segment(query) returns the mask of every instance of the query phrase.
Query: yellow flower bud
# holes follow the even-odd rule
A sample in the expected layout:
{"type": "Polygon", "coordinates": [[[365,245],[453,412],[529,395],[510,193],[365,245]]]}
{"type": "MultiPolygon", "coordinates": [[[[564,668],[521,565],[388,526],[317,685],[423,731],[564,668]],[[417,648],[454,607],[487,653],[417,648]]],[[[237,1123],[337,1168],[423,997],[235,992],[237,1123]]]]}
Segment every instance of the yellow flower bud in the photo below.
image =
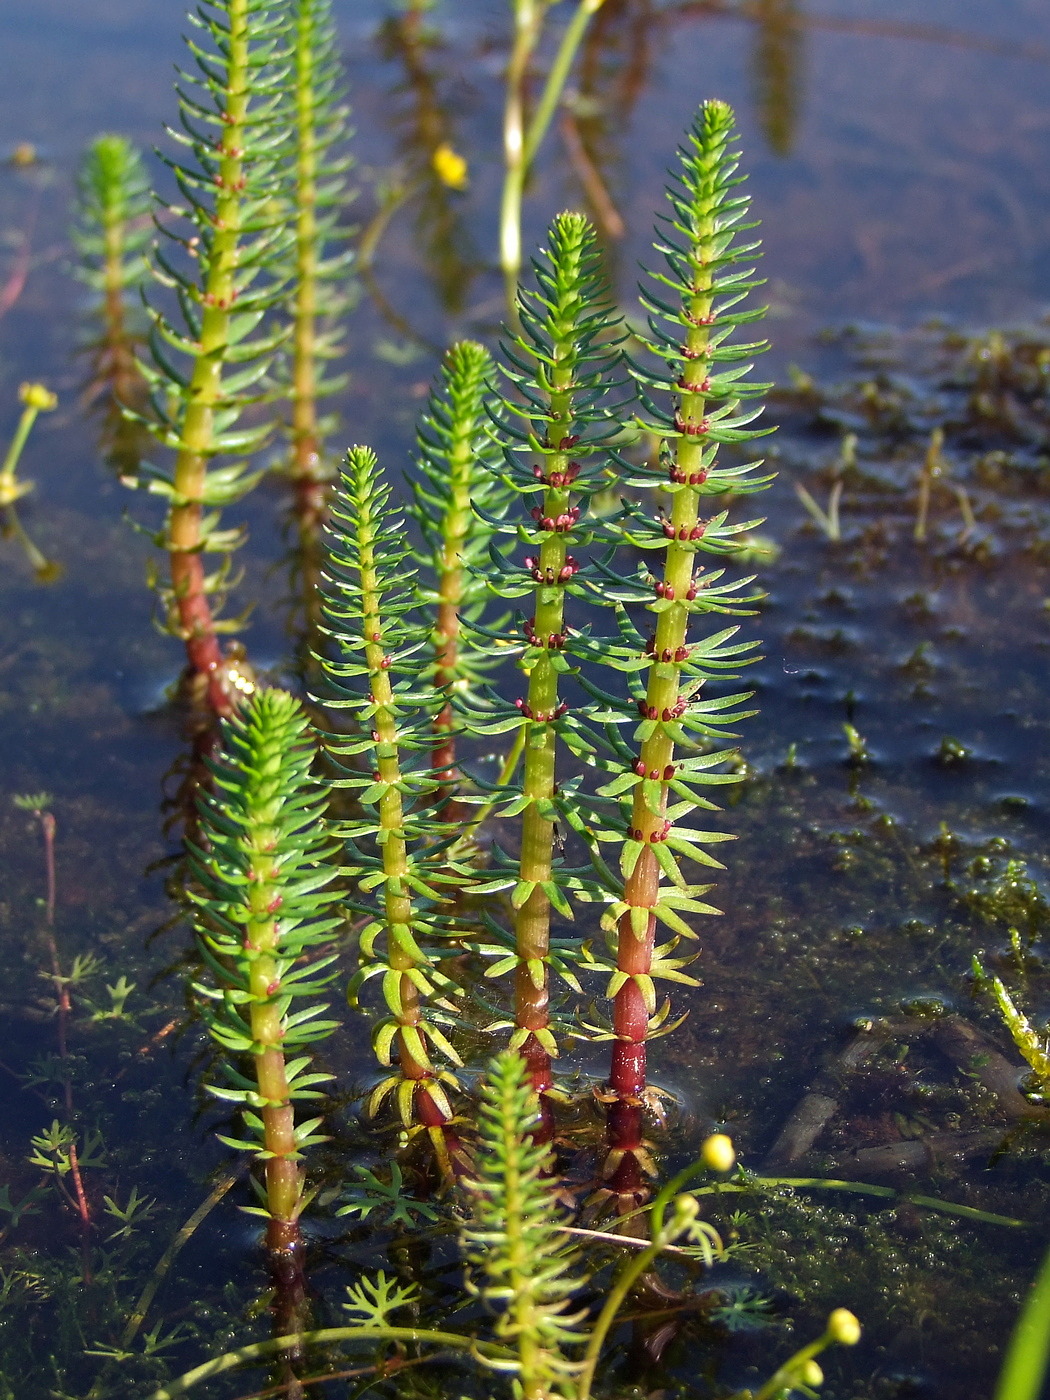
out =
{"type": "Polygon", "coordinates": [[[19,386],[19,398],[22,403],[39,411],[50,411],[56,408],[58,403],[57,395],[41,384],[25,382],[19,386]]]}
{"type": "Polygon", "coordinates": [[[10,164],[18,168],[27,168],[33,166],[38,161],[38,154],[35,146],[29,142],[21,142],[14,147],[10,157],[10,164]]]}
{"type": "Polygon", "coordinates": [[[809,1387],[818,1387],[824,1382],[824,1373],[818,1363],[814,1359],[809,1359],[803,1364],[799,1376],[801,1383],[809,1387]]]}
{"type": "Polygon", "coordinates": [[[708,1136],[702,1144],[700,1154],[703,1165],[713,1172],[729,1172],[737,1161],[732,1141],[727,1134],[717,1133],[708,1136]]]}
{"type": "Polygon", "coordinates": [[[828,1316],[827,1333],[832,1340],[846,1346],[854,1346],[861,1338],[861,1326],[855,1315],[846,1308],[837,1308],[828,1316]]]}
{"type": "Polygon", "coordinates": [[[465,190],[468,185],[468,164],[465,158],[456,152],[448,142],[441,144],[434,152],[432,158],[432,166],[440,181],[449,188],[456,190],[465,190]]]}

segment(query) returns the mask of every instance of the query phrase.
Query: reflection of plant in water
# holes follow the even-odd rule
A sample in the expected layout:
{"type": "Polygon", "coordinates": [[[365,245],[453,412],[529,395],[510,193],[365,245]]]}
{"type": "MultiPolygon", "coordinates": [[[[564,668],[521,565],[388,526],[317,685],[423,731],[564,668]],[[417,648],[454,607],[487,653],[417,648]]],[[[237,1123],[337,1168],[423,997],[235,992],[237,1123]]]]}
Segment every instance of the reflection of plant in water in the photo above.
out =
{"type": "MultiPolygon", "coordinates": [[[[374,295],[379,290],[369,272],[375,246],[399,206],[418,196],[417,244],[430,269],[442,305],[451,313],[461,312],[482,262],[462,221],[459,195],[463,184],[448,179],[448,152],[455,156],[459,144],[452,115],[440,81],[441,66],[434,60],[441,55],[440,38],[417,9],[386,19],[380,34],[383,56],[399,60],[406,78],[393,95],[404,98],[403,109],[397,118],[399,152],[403,169],[380,190],[380,209],[361,242],[361,267],[374,295]]],[[[398,316],[380,295],[379,304],[402,330],[398,316]]]]}
{"type": "Polygon", "coordinates": [[[804,35],[804,16],[798,0],[757,0],[751,10],[756,28],[753,40],[752,66],[756,105],[761,116],[763,130],[770,148],[776,156],[786,157],[792,153],[797,133],[802,84],[801,71],[804,35]]]}
{"type": "Polygon", "coordinates": [[[90,347],[92,352],[93,392],[107,387],[117,402],[137,407],[143,385],[136,363],[136,349],[142,338],[132,310],[149,271],[147,251],[153,230],[148,176],[142,155],[130,140],[115,133],[98,136],[85,153],[78,179],[78,199],[72,236],[78,259],[75,273],[95,295],[98,332],[90,347]]]}

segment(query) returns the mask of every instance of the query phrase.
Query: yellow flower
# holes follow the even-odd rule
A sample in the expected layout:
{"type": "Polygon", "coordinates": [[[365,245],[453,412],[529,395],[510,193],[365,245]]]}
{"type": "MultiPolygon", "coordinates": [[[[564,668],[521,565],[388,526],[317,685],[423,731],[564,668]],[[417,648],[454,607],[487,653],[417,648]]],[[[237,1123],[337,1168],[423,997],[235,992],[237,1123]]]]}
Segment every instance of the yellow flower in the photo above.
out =
{"type": "Polygon", "coordinates": [[[19,399],[24,404],[39,411],[49,411],[56,408],[58,401],[57,395],[47,389],[44,385],[37,383],[22,383],[19,388],[19,399]]]}
{"type": "Polygon", "coordinates": [[[432,167],[442,183],[453,190],[465,190],[469,184],[468,172],[468,164],[465,158],[456,152],[448,142],[442,144],[433,152],[432,167]]]}

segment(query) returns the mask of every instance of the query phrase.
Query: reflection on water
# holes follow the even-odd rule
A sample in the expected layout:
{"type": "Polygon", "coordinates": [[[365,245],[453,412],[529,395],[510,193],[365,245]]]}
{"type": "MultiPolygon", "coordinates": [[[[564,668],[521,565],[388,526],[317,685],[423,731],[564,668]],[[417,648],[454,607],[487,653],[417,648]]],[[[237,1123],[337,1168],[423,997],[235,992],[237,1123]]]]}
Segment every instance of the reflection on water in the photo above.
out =
{"type": "Polygon", "coordinates": [[[791,155],[796,139],[804,81],[800,69],[803,61],[804,15],[798,0],[757,0],[754,10],[755,33],[753,58],[755,105],[761,119],[763,132],[773,154],[784,157],[791,155]]]}
{"type": "MultiPolygon", "coordinates": [[[[708,1121],[728,1122],[748,1162],[760,1162],[813,1086],[836,1082],[800,1173],[849,1172],[867,1151],[936,1159],[924,1190],[982,1211],[1045,1221],[1045,1138],[1038,1124],[1016,1123],[957,1045],[971,1031],[988,1054],[1017,1060],[968,976],[977,949],[1040,1021],[1050,1009],[1045,943],[1050,809],[1046,697],[1050,547],[1045,440],[1050,352],[1046,335],[876,334],[814,344],[813,330],[843,319],[915,322],[933,310],[972,324],[1038,319],[1050,278],[1050,164],[1046,159],[1050,18],[1042,4],[761,0],[742,5],[606,0],[583,46],[573,89],[526,197],[531,235],[561,206],[585,199],[604,229],[622,303],[628,307],[673,143],[698,96],[724,95],[740,108],[752,191],[762,214],[777,355],[840,380],[829,390],[798,374],[779,401],[781,482],[768,499],[757,564],[771,594],[759,624],[767,658],[754,672],[762,713],[746,739],[750,775],[726,821],[739,835],[717,893],[727,915],[704,928],[703,987],[681,1032],[653,1048],[661,1080],[680,1095],[669,1147],[684,1153],[708,1121]],[[797,481],[822,508],[837,488],[841,539],[826,539],[791,488],[797,481]],[[941,474],[927,494],[922,541],[915,538],[924,462],[934,430],[943,431],[941,474]],[[851,1060],[859,1020],[879,1027],[871,1054],[851,1060]]],[[[172,9],[108,0],[71,12],[57,0],[9,0],[0,19],[0,152],[31,141],[41,163],[0,167],[0,442],[14,427],[20,381],[41,378],[58,390],[62,406],[27,449],[26,529],[69,569],[61,586],[41,591],[9,546],[0,576],[0,743],[6,760],[0,822],[9,873],[0,910],[5,1116],[0,1142],[1,1265],[15,1278],[0,1341],[26,1395],[87,1392],[108,1359],[86,1360],[83,1341],[117,1347],[168,1241],[203,1206],[144,1323],[184,1361],[267,1331],[253,1241],[229,1198],[228,1161],[192,1088],[205,1050],[183,1004],[185,945],[162,884],[174,845],[163,818],[186,822],[184,777],[202,762],[164,706],[144,714],[140,696],[161,693],[170,654],[150,626],[143,543],[120,520],[125,503],[106,460],[123,473],[142,449],[105,394],[85,405],[81,297],[64,270],[72,170],[88,139],[112,126],[150,142],[170,108],[169,76],[181,20],[172,9]],[[100,1166],[83,1169],[96,1210],[91,1287],[84,1289],[80,1219],[28,1155],[65,1100],[68,1085],[100,1166]],[[9,798],[45,790],[56,816],[57,901],[50,926],[38,824],[9,798]],[[49,927],[65,970],[85,958],[61,1055],[49,927]],[[156,1203],[149,1228],[122,1236],[102,1192],[126,1212],[132,1187],[156,1203]],[[112,1016],[120,977],[136,985],[112,1016]]],[[[452,327],[489,338],[500,301],[493,212],[506,15],[500,3],[341,7],[364,186],[352,216],[372,233],[375,299],[353,313],[354,380],[343,408],[349,434],[403,460],[436,351],[452,327]],[[445,146],[468,159],[470,188],[453,189],[434,157],[445,146]]],[[[1034,1248],[1032,1235],[928,1214],[905,1202],[876,1208],[789,1197],[750,1201],[730,1227],[747,1247],[738,1276],[815,1317],[832,1301],[868,1312],[873,1343],[833,1393],[886,1399],[935,1385],[945,1398],[985,1393],[1034,1248]]],[[[250,637],[254,656],[287,667],[281,498],[261,491],[250,501],[246,591],[260,600],[250,637]]],[[[366,1231],[316,1243],[316,1287],[330,1299],[373,1245],[366,1231]]],[[[719,1342],[726,1384],[750,1384],[762,1347],[743,1329],[719,1342]]],[[[369,1072],[361,1026],[331,1049],[340,1084],[356,1093],[369,1072]]],[[[330,1167],[364,1150],[350,1111],[338,1119],[330,1167]]],[[[163,1367],[137,1350],[130,1385],[154,1380],[163,1367]]],[[[690,1352],[670,1349],[661,1385],[687,1373],[690,1352]]]]}

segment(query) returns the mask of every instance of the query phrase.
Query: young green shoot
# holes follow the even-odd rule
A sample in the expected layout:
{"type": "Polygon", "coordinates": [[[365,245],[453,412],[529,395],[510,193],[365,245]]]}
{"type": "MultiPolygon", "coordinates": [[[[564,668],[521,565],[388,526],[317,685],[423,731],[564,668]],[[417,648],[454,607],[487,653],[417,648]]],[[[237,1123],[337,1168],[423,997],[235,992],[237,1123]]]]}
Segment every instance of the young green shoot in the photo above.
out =
{"type": "Polygon", "coordinates": [[[267,1244],[274,1254],[293,1252],[299,1240],[298,1221],[304,1198],[303,1154],[322,1138],[319,1116],[296,1122],[296,1104],[324,1097],[318,1086],[331,1076],[313,1070],[309,1048],[336,1028],[337,1022],[324,1019],[323,993],[333,977],[331,939],[341,920],[333,911],[340,894],[334,887],[333,845],[321,826],[326,799],[309,774],[315,750],[302,704],[281,690],[256,690],[224,727],[222,748],[211,762],[215,791],[200,796],[200,844],[188,843],[193,905],[205,977],[195,985],[209,1033],[220,1049],[224,1083],[208,1086],[215,1098],[239,1106],[247,1136],[219,1135],[223,1143],[250,1152],[263,1169],[257,1213],[267,1220],[267,1244]]]}

